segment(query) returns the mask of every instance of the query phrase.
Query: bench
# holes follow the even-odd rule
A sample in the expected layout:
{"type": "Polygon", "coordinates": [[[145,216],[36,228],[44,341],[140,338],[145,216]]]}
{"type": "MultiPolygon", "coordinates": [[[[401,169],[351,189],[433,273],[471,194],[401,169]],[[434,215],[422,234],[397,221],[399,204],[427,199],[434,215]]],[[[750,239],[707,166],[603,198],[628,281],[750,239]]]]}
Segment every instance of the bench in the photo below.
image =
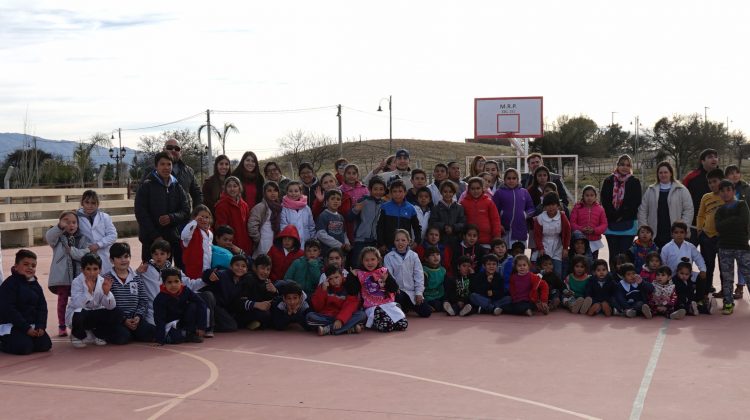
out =
{"type": "MultiPolygon", "coordinates": [[[[2,247],[30,246],[43,242],[46,230],[57,223],[60,212],[67,210],[75,210],[80,207],[80,198],[86,189],[80,188],[72,189],[0,189],[0,232],[2,232],[2,247]]],[[[133,200],[128,198],[127,188],[101,188],[96,190],[100,200],[100,208],[112,216],[113,222],[118,230],[118,236],[125,234],[132,234],[137,231],[133,200]]]]}

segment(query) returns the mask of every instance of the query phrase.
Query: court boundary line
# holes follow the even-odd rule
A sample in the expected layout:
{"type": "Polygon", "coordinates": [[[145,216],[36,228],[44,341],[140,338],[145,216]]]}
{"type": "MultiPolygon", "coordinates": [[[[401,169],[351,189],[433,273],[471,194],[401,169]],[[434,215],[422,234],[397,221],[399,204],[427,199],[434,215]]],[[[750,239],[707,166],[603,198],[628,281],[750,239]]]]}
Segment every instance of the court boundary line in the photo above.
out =
{"type": "Polygon", "coordinates": [[[651,354],[644,372],[638,392],[633,402],[631,413],[629,419],[632,420],[639,420],[642,414],[645,404],[646,399],[666,338],[666,332],[670,323],[670,319],[666,318],[660,328],[652,349],[651,354]]]}
{"type": "Polygon", "coordinates": [[[0,385],[12,385],[43,388],[60,389],[79,391],[85,391],[102,392],[127,395],[136,395],[162,397],[177,397],[182,394],[151,391],[132,390],[120,388],[92,387],[88,386],[34,382],[8,380],[0,379],[0,385]]]}

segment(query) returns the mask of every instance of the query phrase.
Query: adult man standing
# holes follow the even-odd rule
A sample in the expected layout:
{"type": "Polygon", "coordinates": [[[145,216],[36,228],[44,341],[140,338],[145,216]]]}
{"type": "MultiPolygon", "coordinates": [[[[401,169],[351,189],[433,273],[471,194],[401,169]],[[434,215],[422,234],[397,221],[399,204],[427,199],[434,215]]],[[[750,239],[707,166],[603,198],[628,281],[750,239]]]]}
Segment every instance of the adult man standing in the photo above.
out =
{"type": "Polygon", "coordinates": [[[698,236],[695,227],[697,215],[701,200],[704,195],[711,192],[706,175],[712,170],[718,168],[718,151],[709,148],[702,151],[699,156],[700,162],[699,166],[687,174],[682,181],[683,185],[687,188],[691,196],[695,210],[693,219],[690,221],[691,225],[691,235],[689,239],[693,244],[698,245],[698,236]]]}
{"type": "Polygon", "coordinates": [[[458,186],[458,190],[456,195],[456,199],[460,198],[467,187],[467,183],[461,179],[461,169],[459,163],[456,161],[451,161],[447,164],[448,170],[448,179],[454,182],[458,186]]]}
{"type": "Polygon", "coordinates": [[[164,151],[168,153],[173,160],[172,173],[182,188],[189,196],[189,201],[190,209],[203,203],[203,198],[201,189],[196,180],[193,169],[185,164],[182,160],[181,148],[178,141],[173,138],[171,138],[165,142],[164,151]]]}
{"type": "MultiPolygon", "coordinates": [[[[529,172],[522,175],[521,184],[523,188],[528,188],[533,179],[533,175],[536,169],[543,164],[543,159],[541,153],[531,153],[527,158],[527,164],[529,172]]],[[[556,184],[558,190],[558,194],[563,204],[567,207],[569,204],[569,192],[562,181],[561,175],[550,172],[550,181],[556,184]]]]}
{"type": "Polygon", "coordinates": [[[388,186],[394,179],[400,179],[404,182],[407,191],[412,188],[410,162],[410,155],[407,149],[400,149],[396,151],[395,158],[396,169],[389,172],[377,173],[385,167],[385,160],[379,166],[375,168],[365,177],[364,184],[367,185],[371,178],[376,175],[380,176],[386,183],[388,186]]]}

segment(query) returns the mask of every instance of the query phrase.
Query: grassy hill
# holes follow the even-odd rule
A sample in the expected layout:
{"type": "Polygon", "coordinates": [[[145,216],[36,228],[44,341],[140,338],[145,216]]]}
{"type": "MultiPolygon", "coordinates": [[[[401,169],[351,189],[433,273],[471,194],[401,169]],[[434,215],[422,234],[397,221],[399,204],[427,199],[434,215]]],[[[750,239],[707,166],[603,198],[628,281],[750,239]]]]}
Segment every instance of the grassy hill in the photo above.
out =
{"type": "MultiPolygon", "coordinates": [[[[460,162],[463,168],[462,173],[466,174],[465,161],[467,156],[473,156],[479,154],[486,156],[509,155],[514,154],[512,148],[505,146],[500,146],[432,140],[417,140],[393,139],[393,152],[401,147],[409,150],[412,164],[412,168],[424,168],[430,174],[434,165],[439,162],[446,163],[452,160],[460,162]]],[[[343,154],[350,162],[358,165],[362,174],[366,174],[384,158],[389,155],[389,139],[371,140],[357,142],[348,142],[343,144],[343,154]]],[[[338,157],[338,143],[328,151],[321,167],[321,172],[333,169],[334,163],[338,157]]],[[[288,170],[289,154],[268,158],[281,164],[285,175],[289,176],[288,170]]]]}

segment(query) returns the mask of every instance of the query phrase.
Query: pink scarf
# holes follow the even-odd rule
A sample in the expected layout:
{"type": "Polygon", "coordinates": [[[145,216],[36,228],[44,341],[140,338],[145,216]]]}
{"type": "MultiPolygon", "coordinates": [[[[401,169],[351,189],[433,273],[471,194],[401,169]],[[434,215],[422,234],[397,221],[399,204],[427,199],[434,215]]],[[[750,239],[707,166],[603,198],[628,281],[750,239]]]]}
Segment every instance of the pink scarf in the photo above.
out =
{"type": "Polygon", "coordinates": [[[282,207],[287,208],[298,211],[302,209],[307,206],[307,196],[301,195],[299,199],[295,200],[291,199],[288,195],[284,195],[282,202],[282,207]]]}
{"type": "Polygon", "coordinates": [[[620,174],[617,170],[613,174],[614,179],[613,192],[613,197],[612,204],[615,209],[619,209],[624,199],[625,189],[625,185],[628,180],[632,175],[631,173],[624,175],[620,174]]]}

